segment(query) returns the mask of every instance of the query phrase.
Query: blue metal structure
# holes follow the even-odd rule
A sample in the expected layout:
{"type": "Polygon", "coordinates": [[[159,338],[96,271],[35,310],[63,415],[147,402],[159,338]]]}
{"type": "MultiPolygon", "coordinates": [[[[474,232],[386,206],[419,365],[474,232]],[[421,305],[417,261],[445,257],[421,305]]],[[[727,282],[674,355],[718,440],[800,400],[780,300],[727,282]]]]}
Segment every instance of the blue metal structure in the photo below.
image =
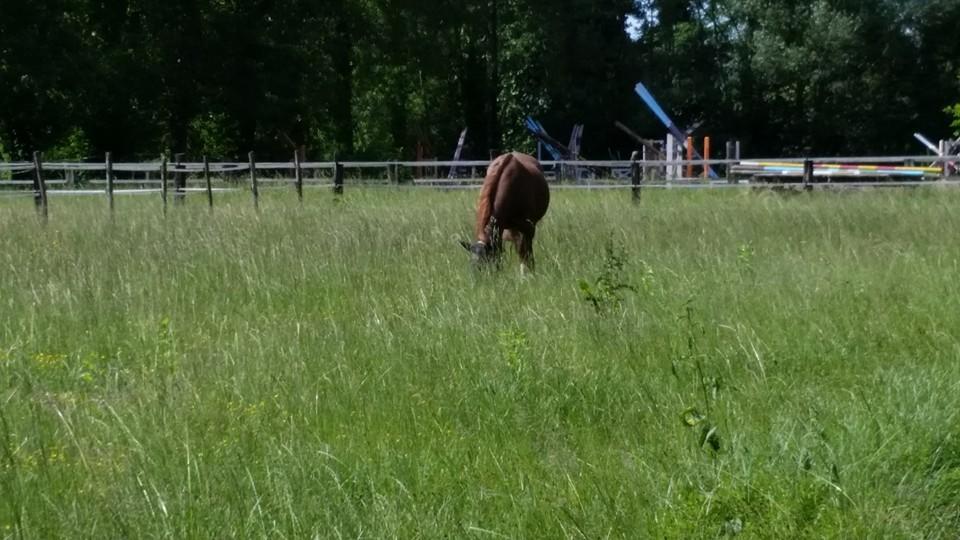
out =
{"type": "MultiPolygon", "coordinates": [[[[641,82],[638,82],[635,88],[636,92],[650,109],[657,116],[679,143],[685,145],[686,136],[675,124],[668,116],[660,106],[652,95],[641,82]]],[[[708,172],[711,178],[718,178],[718,175],[708,165],[708,172]]],[[[704,159],[702,155],[693,147],[692,152],[697,159],[704,159]]]]}

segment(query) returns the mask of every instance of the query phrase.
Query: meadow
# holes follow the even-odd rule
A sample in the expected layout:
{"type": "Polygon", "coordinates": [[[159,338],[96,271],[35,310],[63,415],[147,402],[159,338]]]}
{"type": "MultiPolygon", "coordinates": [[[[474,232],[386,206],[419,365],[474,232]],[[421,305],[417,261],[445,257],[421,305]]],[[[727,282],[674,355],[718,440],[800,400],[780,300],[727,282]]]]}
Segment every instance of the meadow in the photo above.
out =
{"type": "Polygon", "coordinates": [[[556,191],[536,241],[537,273],[522,278],[512,252],[500,273],[474,273],[457,241],[469,235],[476,192],[350,188],[339,203],[326,192],[308,191],[302,208],[291,191],[265,193],[258,214],[245,194],[219,196],[211,214],[199,195],[162,216],[159,198],[118,197],[112,220],[102,199],[52,197],[49,223],[42,224],[28,199],[0,199],[0,538],[956,538],[960,520],[960,192],[936,188],[785,195],[760,191],[645,191],[638,207],[624,191],[556,191]]]}

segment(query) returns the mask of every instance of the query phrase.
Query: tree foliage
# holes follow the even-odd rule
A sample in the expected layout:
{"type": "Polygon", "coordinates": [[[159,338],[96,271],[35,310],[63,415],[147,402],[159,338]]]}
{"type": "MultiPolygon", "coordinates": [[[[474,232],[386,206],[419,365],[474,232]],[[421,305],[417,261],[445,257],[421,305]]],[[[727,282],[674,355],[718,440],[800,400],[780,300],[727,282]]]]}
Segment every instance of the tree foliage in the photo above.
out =
{"type": "Polygon", "coordinates": [[[35,148],[70,158],[92,157],[108,150],[125,159],[152,157],[163,151],[231,160],[250,150],[278,159],[301,147],[313,158],[402,158],[451,156],[460,129],[469,128],[467,156],[482,157],[507,149],[533,150],[534,142],[523,128],[522,117],[533,114],[561,141],[574,123],[585,123],[584,155],[599,158],[627,155],[634,144],[612,126],[617,119],[652,137],[664,131],[632,90],[642,80],[683,127],[703,122],[699,134],[741,139],[753,154],[868,153],[914,150],[910,134],[918,130],[934,137],[944,136],[960,115],[951,107],[960,97],[960,0],[820,0],[804,3],[757,0],[516,0],[329,0],[323,3],[282,0],[6,0],[0,6],[0,146],[9,157],[23,157],[35,148]]]}

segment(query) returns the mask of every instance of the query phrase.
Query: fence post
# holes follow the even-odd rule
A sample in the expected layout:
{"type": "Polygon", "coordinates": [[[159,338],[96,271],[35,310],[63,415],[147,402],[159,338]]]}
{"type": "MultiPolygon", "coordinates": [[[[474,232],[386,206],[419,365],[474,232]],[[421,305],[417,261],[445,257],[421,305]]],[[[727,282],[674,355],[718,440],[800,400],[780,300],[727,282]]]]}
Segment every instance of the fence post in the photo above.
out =
{"type": "Polygon", "coordinates": [[[298,200],[302,205],[303,199],[303,180],[300,157],[300,152],[296,150],[294,157],[295,181],[295,186],[298,198],[298,200]]]}
{"type": "Polygon", "coordinates": [[[34,199],[37,210],[46,222],[48,218],[48,201],[45,181],[43,173],[42,160],[42,156],[40,152],[34,151],[33,156],[35,174],[34,181],[34,199]]]}
{"type": "Polygon", "coordinates": [[[161,180],[161,193],[163,214],[165,217],[167,213],[168,197],[168,182],[167,159],[166,155],[162,153],[161,158],[160,172],[161,180]]]}
{"type": "Polygon", "coordinates": [[[731,141],[727,141],[725,145],[725,159],[729,162],[725,166],[725,173],[726,179],[728,183],[734,183],[733,174],[733,164],[728,161],[733,160],[734,150],[734,143],[731,141]]]}
{"type": "Polygon", "coordinates": [[[647,166],[646,161],[649,159],[647,155],[647,147],[643,145],[639,151],[639,155],[640,159],[643,163],[641,167],[641,172],[642,180],[647,179],[647,166]]]}
{"type": "MultiPolygon", "coordinates": [[[[949,155],[949,151],[948,144],[946,140],[940,140],[938,146],[939,150],[938,152],[940,159],[945,158],[949,155]]],[[[939,163],[941,170],[941,180],[946,180],[948,176],[948,161],[944,159],[943,161],[939,163]]]]}
{"type": "Polygon", "coordinates": [[[181,205],[185,202],[186,174],[181,170],[185,167],[182,164],[184,153],[176,153],[174,156],[175,160],[175,164],[174,168],[178,171],[175,174],[175,188],[174,201],[175,205],[181,205]]]}
{"type": "Polygon", "coordinates": [[[686,139],[686,158],[687,164],[685,170],[685,178],[693,178],[693,170],[694,168],[691,162],[693,159],[694,141],[693,137],[689,136],[686,139]]]}
{"type": "Polygon", "coordinates": [[[213,196],[209,165],[208,157],[203,155],[203,172],[205,184],[207,198],[210,211],[214,210],[213,209],[213,196]]]}
{"type": "Polygon", "coordinates": [[[704,150],[703,155],[704,160],[702,174],[703,179],[709,179],[709,174],[710,168],[709,163],[711,151],[711,138],[707,135],[704,139],[703,146],[704,150]]]}
{"type": "Polygon", "coordinates": [[[255,210],[259,211],[259,190],[256,172],[255,153],[251,151],[248,155],[249,160],[250,178],[255,210]]]}
{"type": "Polygon", "coordinates": [[[640,164],[637,160],[639,153],[640,152],[634,151],[631,156],[631,172],[632,194],[632,200],[635,204],[640,202],[641,198],[641,178],[642,180],[640,164]]]}
{"type": "Polygon", "coordinates": [[[675,163],[677,152],[677,142],[672,134],[666,134],[666,158],[667,164],[664,168],[665,173],[664,175],[668,184],[671,179],[675,179],[677,175],[677,166],[675,163]]]}
{"type": "Polygon", "coordinates": [[[108,200],[108,204],[111,217],[113,216],[114,210],[114,189],[113,166],[111,152],[106,152],[105,157],[106,185],[106,192],[108,200]]]}
{"type": "Polygon", "coordinates": [[[344,180],[344,169],[343,164],[338,161],[335,161],[334,168],[334,182],[333,191],[334,195],[338,196],[343,194],[344,180]]]}
{"type": "Polygon", "coordinates": [[[398,184],[399,182],[398,178],[397,171],[395,164],[391,162],[387,164],[387,171],[388,183],[393,184],[398,184]]]}
{"type": "Polygon", "coordinates": [[[813,161],[809,159],[805,159],[803,163],[803,178],[802,176],[803,188],[807,191],[813,190],[813,184],[812,186],[814,176],[813,174],[814,168],[813,161]]]}

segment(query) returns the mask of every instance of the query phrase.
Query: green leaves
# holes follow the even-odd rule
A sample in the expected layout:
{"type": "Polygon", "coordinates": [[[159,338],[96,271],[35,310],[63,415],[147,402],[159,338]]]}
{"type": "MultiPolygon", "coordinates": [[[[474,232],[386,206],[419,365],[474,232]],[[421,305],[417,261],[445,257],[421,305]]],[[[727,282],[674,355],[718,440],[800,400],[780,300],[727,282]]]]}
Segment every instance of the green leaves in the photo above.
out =
{"type": "Polygon", "coordinates": [[[698,446],[701,447],[707,446],[715,452],[721,451],[721,439],[718,432],[718,428],[710,422],[705,414],[701,412],[695,407],[689,407],[680,414],[681,421],[685,427],[692,428],[699,428],[698,441],[698,446]]]}
{"type": "Polygon", "coordinates": [[[663,129],[631,91],[641,79],[682,127],[703,120],[698,136],[710,134],[715,140],[740,139],[752,154],[846,153],[916,150],[908,134],[919,131],[940,139],[948,129],[943,110],[953,119],[953,129],[960,135],[960,108],[953,104],[960,91],[956,70],[960,41],[952,38],[960,18],[960,3],[952,1],[879,0],[866,9],[856,2],[785,3],[762,0],[555,0],[479,0],[425,3],[408,0],[361,0],[242,2],[219,0],[134,0],[116,3],[88,0],[22,0],[5,3],[0,35],[0,147],[15,160],[35,150],[87,158],[111,151],[121,160],[155,157],[160,150],[229,159],[253,150],[266,159],[288,158],[302,144],[311,158],[450,158],[461,129],[470,128],[465,158],[484,158],[500,150],[534,151],[534,141],[521,124],[523,116],[535,115],[557,139],[564,141],[573,123],[585,124],[583,156],[598,159],[629,155],[632,144],[611,127],[617,119],[652,137],[663,129]]]}
{"type": "Polygon", "coordinates": [[[636,292],[636,288],[625,280],[624,267],[626,263],[625,255],[622,248],[616,245],[611,237],[605,248],[604,262],[599,275],[592,284],[585,280],[581,279],[578,284],[584,301],[590,304],[598,315],[604,315],[614,308],[619,307],[623,302],[625,292],[636,292]]]}
{"type": "Polygon", "coordinates": [[[695,407],[689,407],[682,412],[680,416],[681,420],[686,427],[695,427],[706,421],[706,416],[695,407]]]}
{"type": "Polygon", "coordinates": [[[948,108],[944,111],[951,115],[953,120],[951,126],[954,130],[954,136],[960,136],[960,103],[958,103],[948,108]]]}

